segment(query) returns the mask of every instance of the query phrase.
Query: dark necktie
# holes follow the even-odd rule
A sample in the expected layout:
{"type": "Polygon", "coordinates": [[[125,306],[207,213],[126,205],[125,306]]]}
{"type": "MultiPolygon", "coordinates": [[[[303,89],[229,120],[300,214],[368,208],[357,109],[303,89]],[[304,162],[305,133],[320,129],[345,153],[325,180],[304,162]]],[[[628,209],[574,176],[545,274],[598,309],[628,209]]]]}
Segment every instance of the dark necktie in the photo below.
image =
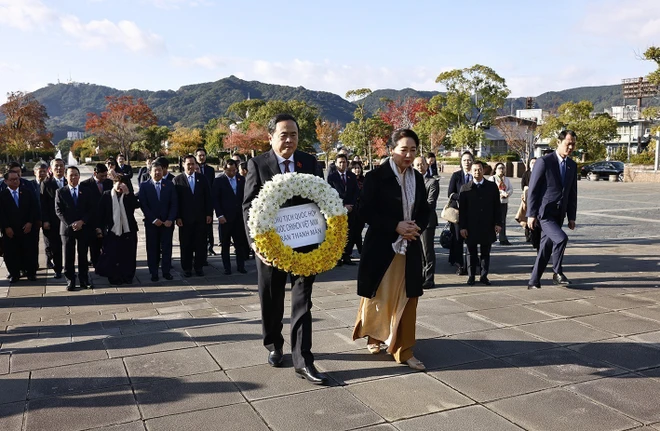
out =
{"type": "Polygon", "coordinates": [[[78,202],[78,197],[77,193],[76,188],[73,188],[72,191],[72,196],[74,203],[75,206],[77,206],[78,202]]]}
{"type": "Polygon", "coordinates": [[[284,168],[284,173],[290,173],[291,171],[289,169],[289,164],[292,162],[289,160],[285,160],[283,161],[284,165],[285,169],[284,168]]]}
{"type": "Polygon", "coordinates": [[[346,178],[344,173],[342,173],[341,176],[342,182],[345,189],[346,187],[346,178]]]}
{"type": "Polygon", "coordinates": [[[19,207],[19,199],[18,192],[17,190],[13,190],[12,193],[16,206],[19,207]]]}
{"type": "Polygon", "coordinates": [[[161,188],[161,184],[160,182],[156,182],[155,185],[155,187],[157,195],[158,200],[160,201],[161,188]]]}
{"type": "Polygon", "coordinates": [[[97,182],[97,186],[100,193],[102,194],[103,192],[103,186],[101,182],[97,182]]]}
{"type": "Polygon", "coordinates": [[[566,162],[565,157],[560,164],[560,170],[562,185],[566,184],[565,183],[566,169],[566,162]]]}

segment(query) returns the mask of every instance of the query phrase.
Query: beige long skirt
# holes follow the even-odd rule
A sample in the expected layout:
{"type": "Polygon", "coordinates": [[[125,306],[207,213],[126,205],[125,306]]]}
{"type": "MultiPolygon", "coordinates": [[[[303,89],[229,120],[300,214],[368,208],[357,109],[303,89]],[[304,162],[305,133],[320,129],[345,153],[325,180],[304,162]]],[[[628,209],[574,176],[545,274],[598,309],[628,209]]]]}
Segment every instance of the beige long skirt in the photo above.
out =
{"type": "Polygon", "coordinates": [[[417,298],[410,298],[406,297],[405,274],[406,255],[396,254],[377,289],[376,296],[372,298],[362,298],[359,307],[353,334],[353,340],[360,338],[369,337],[388,344],[388,353],[392,354],[397,363],[403,363],[413,356],[412,348],[415,344],[415,333],[417,298]]]}

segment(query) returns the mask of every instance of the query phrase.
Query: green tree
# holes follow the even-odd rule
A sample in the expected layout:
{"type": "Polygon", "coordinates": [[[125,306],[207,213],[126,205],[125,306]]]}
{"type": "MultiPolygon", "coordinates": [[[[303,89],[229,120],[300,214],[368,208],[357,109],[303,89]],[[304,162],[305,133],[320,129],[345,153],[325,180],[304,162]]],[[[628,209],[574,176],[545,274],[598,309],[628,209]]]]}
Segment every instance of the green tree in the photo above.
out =
{"type": "Polygon", "coordinates": [[[647,75],[647,79],[651,82],[657,85],[660,85],[660,47],[651,46],[645,51],[643,55],[646,60],[655,62],[657,66],[656,70],[647,75]]]}
{"type": "Polygon", "coordinates": [[[341,142],[345,145],[368,157],[368,165],[372,167],[372,153],[371,140],[368,133],[367,116],[367,112],[365,108],[366,97],[373,92],[368,88],[359,88],[361,89],[350,90],[345,94],[345,98],[355,104],[356,108],[353,115],[354,120],[347,124],[340,136],[341,142]]]}
{"type": "Polygon", "coordinates": [[[163,142],[167,140],[170,134],[170,129],[166,126],[152,125],[140,130],[139,135],[143,138],[132,145],[132,150],[141,152],[145,155],[156,157],[159,155],[163,148],[163,142]]]}
{"type": "Polygon", "coordinates": [[[57,143],[57,149],[61,151],[63,155],[69,152],[74,142],[74,141],[67,139],[63,139],[57,143]]]}
{"type": "Polygon", "coordinates": [[[229,133],[230,129],[223,121],[222,119],[216,118],[211,120],[205,125],[203,133],[205,142],[205,148],[208,154],[219,157],[221,153],[225,153],[224,143],[225,139],[229,133]]]}
{"type": "Polygon", "coordinates": [[[551,146],[557,146],[557,134],[562,130],[569,129],[575,131],[578,137],[577,146],[583,153],[583,157],[589,160],[599,159],[605,157],[605,143],[617,138],[617,121],[606,113],[598,114],[592,117],[593,105],[590,101],[582,101],[577,103],[567,102],[558,107],[557,114],[548,118],[544,124],[540,126],[540,134],[542,138],[551,139],[551,146]]]}
{"type": "Polygon", "coordinates": [[[503,107],[510,91],[506,85],[505,79],[501,77],[491,68],[478,64],[469,68],[457,69],[441,73],[436,79],[436,83],[440,84],[446,88],[446,94],[437,95],[432,100],[434,105],[440,107],[438,115],[442,115],[436,121],[440,129],[444,124],[449,132],[449,137],[451,145],[456,148],[466,148],[475,149],[480,139],[483,139],[483,133],[480,129],[481,124],[489,124],[497,114],[497,110],[503,107]]]}

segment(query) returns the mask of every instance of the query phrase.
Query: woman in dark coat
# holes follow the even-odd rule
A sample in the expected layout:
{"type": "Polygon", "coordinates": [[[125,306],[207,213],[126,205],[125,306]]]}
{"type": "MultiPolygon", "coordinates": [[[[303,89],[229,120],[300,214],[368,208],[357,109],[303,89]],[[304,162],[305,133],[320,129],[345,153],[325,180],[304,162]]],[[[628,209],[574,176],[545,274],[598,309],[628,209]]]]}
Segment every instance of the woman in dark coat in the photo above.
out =
{"type": "Polygon", "coordinates": [[[99,203],[99,213],[100,227],[104,235],[103,250],[96,269],[97,275],[108,277],[111,284],[116,285],[132,282],[136,271],[137,233],[138,229],[136,220],[133,214],[138,204],[136,196],[131,192],[127,184],[130,180],[120,174],[114,174],[113,179],[113,188],[103,194],[99,203]]]}
{"type": "MultiPolygon", "coordinates": [[[[350,219],[351,225],[349,231],[349,238],[350,248],[352,251],[354,245],[357,247],[358,253],[362,254],[363,244],[362,234],[365,224],[364,220],[360,216],[350,219]]],[[[364,183],[364,179],[362,163],[358,161],[353,161],[350,165],[351,171],[356,175],[357,179],[359,193],[361,193],[364,183]]],[[[359,212],[360,200],[358,196],[358,200],[354,208],[359,212]]]]}
{"type": "Polygon", "coordinates": [[[358,294],[363,297],[360,304],[352,339],[367,337],[367,348],[372,353],[380,353],[382,342],[388,345],[387,350],[398,363],[404,363],[413,369],[424,370],[424,365],[413,356],[412,349],[415,343],[416,308],[419,296],[423,295],[422,282],[422,247],[419,239],[421,231],[427,226],[429,213],[423,176],[412,168],[412,162],[416,156],[420,141],[415,133],[408,129],[397,129],[392,136],[391,157],[366,176],[360,200],[359,214],[369,226],[365,238],[358,273],[358,294]]]}

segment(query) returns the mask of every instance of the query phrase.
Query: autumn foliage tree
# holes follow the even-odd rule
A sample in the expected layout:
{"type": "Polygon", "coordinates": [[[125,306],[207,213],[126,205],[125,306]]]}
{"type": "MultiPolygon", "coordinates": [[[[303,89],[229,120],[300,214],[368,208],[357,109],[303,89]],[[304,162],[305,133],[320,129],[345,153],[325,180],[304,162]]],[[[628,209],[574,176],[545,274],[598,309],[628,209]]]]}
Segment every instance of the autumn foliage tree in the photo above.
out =
{"type": "Polygon", "coordinates": [[[404,100],[388,101],[384,109],[379,112],[379,115],[384,122],[391,125],[393,129],[406,128],[411,129],[422,119],[421,114],[426,113],[428,100],[421,98],[407,98],[404,100]]]}
{"type": "Polygon", "coordinates": [[[157,118],[149,106],[141,98],[135,99],[131,96],[107,96],[106,110],[98,114],[88,112],[86,126],[86,130],[98,137],[100,145],[106,150],[116,150],[130,158],[132,144],[142,140],[140,132],[144,128],[157,124],[157,118]]]}
{"type": "Polygon", "coordinates": [[[0,152],[16,157],[29,150],[54,148],[51,142],[52,134],[46,130],[46,122],[48,115],[45,107],[30,94],[19,91],[8,93],[7,102],[0,106],[0,111],[5,117],[5,123],[0,126],[0,152]]]}
{"type": "Polygon", "coordinates": [[[184,127],[178,127],[170,134],[169,141],[169,153],[181,156],[185,156],[189,154],[194,154],[196,149],[203,146],[204,141],[201,129],[184,127]]]}
{"type": "Polygon", "coordinates": [[[269,148],[270,142],[267,127],[255,122],[250,124],[246,130],[242,130],[237,128],[231,131],[229,135],[224,140],[224,148],[232,152],[238,152],[242,154],[249,154],[253,152],[259,153],[267,151],[269,148]]]}
{"type": "Polygon", "coordinates": [[[341,127],[338,123],[334,123],[329,121],[323,120],[320,117],[315,120],[316,130],[316,135],[320,145],[321,150],[325,153],[326,165],[328,167],[330,153],[337,143],[339,139],[339,134],[341,127]]]}

